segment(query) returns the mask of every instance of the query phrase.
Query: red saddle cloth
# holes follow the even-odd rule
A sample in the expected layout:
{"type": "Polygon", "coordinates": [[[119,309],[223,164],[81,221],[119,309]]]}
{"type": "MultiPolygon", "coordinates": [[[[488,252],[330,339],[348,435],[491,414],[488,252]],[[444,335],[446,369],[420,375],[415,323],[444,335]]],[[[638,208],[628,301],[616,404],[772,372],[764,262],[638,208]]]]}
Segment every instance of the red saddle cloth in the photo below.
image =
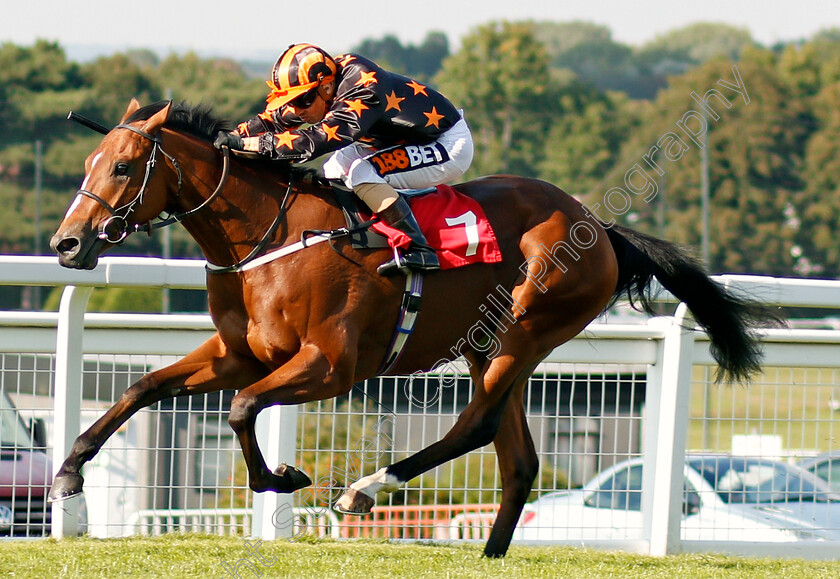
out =
{"type": "MultiPolygon", "coordinates": [[[[443,270],[476,263],[495,263],[501,261],[502,257],[495,234],[482,208],[478,202],[447,185],[440,185],[435,192],[412,196],[408,199],[420,227],[426,237],[429,244],[436,250],[443,270]]],[[[372,229],[386,236],[391,247],[404,248],[410,244],[410,239],[403,233],[380,222],[373,224],[372,229]]]]}

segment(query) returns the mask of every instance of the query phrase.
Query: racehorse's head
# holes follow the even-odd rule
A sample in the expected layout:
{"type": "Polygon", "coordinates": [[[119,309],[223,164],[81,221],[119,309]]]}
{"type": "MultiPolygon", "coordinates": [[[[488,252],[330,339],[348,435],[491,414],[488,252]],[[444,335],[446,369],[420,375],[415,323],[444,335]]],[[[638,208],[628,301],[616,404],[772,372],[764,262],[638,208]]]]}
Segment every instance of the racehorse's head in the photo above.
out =
{"type": "Polygon", "coordinates": [[[141,110],[138,102],[133,98],[120,124],[109,132],[86,160],[84,181],[49,245],[58,255],[61,266],[79,269],[92,269],[97,265],[99,255],[114,244],[121,243],[128,234],[150,221],[165,209],[167,187],[164,182],[166,172],[178,171],[173,159],[161,150],[159,133],[170,112],[169,102],[151,114],[140,114],[150,107],[141,110]]]}

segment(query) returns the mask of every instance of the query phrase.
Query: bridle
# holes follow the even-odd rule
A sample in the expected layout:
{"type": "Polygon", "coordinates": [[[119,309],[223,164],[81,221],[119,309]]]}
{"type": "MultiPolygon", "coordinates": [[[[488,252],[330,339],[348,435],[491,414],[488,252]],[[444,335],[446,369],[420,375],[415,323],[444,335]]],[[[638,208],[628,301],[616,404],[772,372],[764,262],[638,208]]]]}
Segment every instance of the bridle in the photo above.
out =
{"type": "MultiPolygon", "coordinates": [[[[146,132],[128,124],[119,124],[113,128],[130,130],[153,143],[142,184],[136,196],[129,202],[118,208],[114,207],[100,197],[85,189],[78,189],[76,196],[82,195],[95,201],[112,215],[101,224],[96,238],[112,244],[120,244],[132,233],[142,231],[151,235],[152,231],[180,222],[185,218],[198,212],[213,202],[225,186],[229,174],[230,162],[230,149],[226,145],[221,148],[223,158],[222,173],[215,189],[201,204],[187,211],[171,214],[167,218],[129,226],[128,219],[142,200],[159,152],[172,163],[178,177],[178,192],[180,192],[183,180],[180,166],[175,158],[163,150],[160,137],[146,132]],[[110,226],[115,226],[114,232],[109,232],[110,226]]],[[[207,272],[217,274],[241,271],[245,265],[255,260],[265,249],[271,241],[287,211],[290,195],[293,189],[293,177],[290,173],[287,187],[278,212],[274,220],[257,244],[245,258],[229,266],[218,266],[207,263],[207,272]]],[[[111,131],[99,123],[71,111],[67,117],[105,136],[111,131]]],[[[304,248],[307,244],[303,238],[301,243],[304,248]]],[[[346,235],[345,231],[341,230],[340,235],[346,235]]],[[[335,237],[330,234],[329,239],[335,237]]]]}
{"type": "MultiPolygon", "coordinates": [[[[187,211],[171,214],[166,218],[155,222],[151,221],[129,225],[128,219],[142,203],[150,177],[157,161],[158,151],[171,162],[176,172],[178,181],[178,192],[180,192],[183,180],[180,166],[175,158],[163,150],[160,137],[146,132],[128,124],[119,124],[113,128],[129,130],[152,142],[153,146],[145,166],[144,178],[136,196],[126,204],[116,208],[92,192],[80,188],[75,194],[84,196],[95,201],[109,212],[111,216],[103,221],[96,238],[112,244],[121,244],[132,233],[143,231],[151,235],[153,229],[159,229],[176,223],[208,206],[219,194],[224,187],[229,173],[229,150],[226,146],[222,148],[223,159],[222,174],[219,182],[212,194],[199,205],[187,211]]],[[[91,127],[101,132],[100,128],[91,127]]]]}

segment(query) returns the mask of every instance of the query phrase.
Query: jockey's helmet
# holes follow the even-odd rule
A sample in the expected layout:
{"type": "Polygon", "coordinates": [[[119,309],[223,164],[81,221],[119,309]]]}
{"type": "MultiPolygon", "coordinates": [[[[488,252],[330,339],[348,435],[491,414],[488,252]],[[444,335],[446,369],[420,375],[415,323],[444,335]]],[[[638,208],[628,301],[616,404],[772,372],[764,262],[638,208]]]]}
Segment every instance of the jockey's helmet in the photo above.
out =
{"type": "Polygon", "coordinates": [[[308,101],[304,95],[315,95],[315,91],[322,85],[331,82],[335,77],[338,68],[332,57],[320,48],[310,44],[296,44],[289,47],[277,60],[272,70],[271,80],[266,82],[271,91],[267,98],[266,110],[273,111],[300,97],[308,101]]]}

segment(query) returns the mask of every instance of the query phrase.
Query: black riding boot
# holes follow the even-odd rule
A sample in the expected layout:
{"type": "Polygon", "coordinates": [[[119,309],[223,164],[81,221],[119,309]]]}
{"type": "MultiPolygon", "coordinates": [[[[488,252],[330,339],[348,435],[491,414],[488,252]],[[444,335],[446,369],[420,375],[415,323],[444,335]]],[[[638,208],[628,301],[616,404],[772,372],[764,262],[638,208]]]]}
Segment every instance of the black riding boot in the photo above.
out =
{"type": "Polygon", "coordinates": [[[411,243],[401,256],[395,249],[395,257],[387,262],[379,266],[377,270],[380,275],[391,276],[400,273],[406,273],[410,270],[424,272],[439,270],[440,264],[434,249],[427,245],[427,241],[419,227],[408,203],[400,196],[396,202],[377,214],[381,221],[387,225],[404,233],[411,239],[411,243]]]}

